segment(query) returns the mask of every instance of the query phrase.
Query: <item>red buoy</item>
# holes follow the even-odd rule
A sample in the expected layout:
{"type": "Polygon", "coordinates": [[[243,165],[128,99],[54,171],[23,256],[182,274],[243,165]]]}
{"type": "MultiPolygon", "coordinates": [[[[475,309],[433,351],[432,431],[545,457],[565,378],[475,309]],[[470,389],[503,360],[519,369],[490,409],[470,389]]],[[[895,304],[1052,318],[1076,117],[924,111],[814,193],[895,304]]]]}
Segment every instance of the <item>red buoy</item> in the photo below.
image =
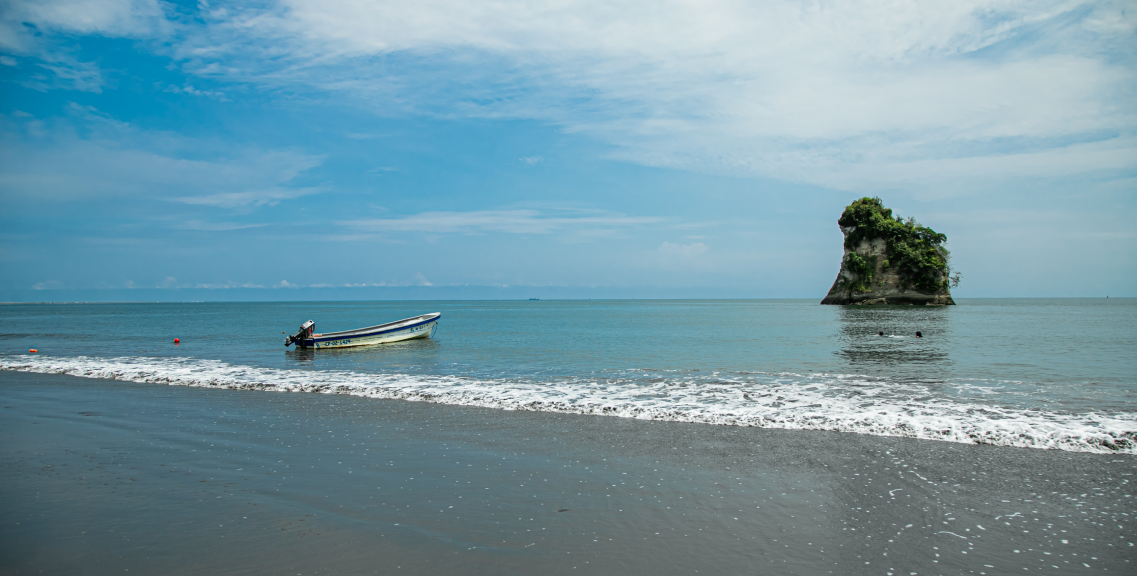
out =
{"type": "Polygon", "coordinates": [[[30,348],[29,353],[38,353],[38,350],[36,349],[31,349],[30,348]]]}
{"type": "Polygon", "coordinates": [[[175,338],[174,341],[175,344],[179,344],[180,342],[181,341],[177,338],[175,338]]]}

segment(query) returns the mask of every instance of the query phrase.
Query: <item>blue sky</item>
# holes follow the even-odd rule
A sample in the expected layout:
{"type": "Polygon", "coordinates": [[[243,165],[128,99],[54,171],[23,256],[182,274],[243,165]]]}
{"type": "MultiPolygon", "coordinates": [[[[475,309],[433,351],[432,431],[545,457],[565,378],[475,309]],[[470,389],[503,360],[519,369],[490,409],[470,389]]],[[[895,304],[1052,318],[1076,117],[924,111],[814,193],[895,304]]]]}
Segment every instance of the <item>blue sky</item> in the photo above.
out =
{"type": "Polygon", "coordinates": [[[0,251],[0,300],[179,298],[237,299],[240,293],[302,298],[335,289],[336,297],[467,296],[545,296],[822,297],[836,275],[842,248],[836,219],[848,201],[867,194],[947,235],[955,268],[965,276],[956,296],[1134,296],[1137,278],[1137,12],[1126,2],[632,2],[267,2],[243,4],[138,0],[10,1],[0,6],[0,251]]]}

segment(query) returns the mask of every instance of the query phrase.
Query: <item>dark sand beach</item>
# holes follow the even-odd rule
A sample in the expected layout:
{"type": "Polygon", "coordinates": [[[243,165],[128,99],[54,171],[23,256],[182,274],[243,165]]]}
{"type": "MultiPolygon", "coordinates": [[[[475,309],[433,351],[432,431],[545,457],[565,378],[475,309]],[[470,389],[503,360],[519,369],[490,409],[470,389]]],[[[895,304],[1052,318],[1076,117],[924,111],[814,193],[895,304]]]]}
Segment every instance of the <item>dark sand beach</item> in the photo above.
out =
{"type": "Polygon", "coordinates": [[[0,371],[0,572],[7,574],[341,574],[353,573],[463,574],[913,574],[1134,573],[1137,556],[1132,519],[1137,510],[1132,495],[1137,458],[807,431],[788,431],[490,409],[344,396],[215,390],[0,371]]]}

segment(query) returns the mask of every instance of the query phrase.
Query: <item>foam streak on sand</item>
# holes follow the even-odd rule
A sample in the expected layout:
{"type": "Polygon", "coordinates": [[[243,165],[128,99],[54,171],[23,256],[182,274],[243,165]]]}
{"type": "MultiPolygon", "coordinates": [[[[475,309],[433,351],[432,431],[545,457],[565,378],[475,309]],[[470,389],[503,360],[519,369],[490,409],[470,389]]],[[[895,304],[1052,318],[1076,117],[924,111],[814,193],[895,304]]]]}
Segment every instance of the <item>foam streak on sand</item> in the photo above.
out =
{"type": "Polygon", "coordinates": [[[328,393],[496,408],[601,415],[657,420],[788,429],[819,430],[1085,452],[1137,454],[1137,414],[1061,413],[993,406],[935,397],[919,383],[886,382],[848,375],[756,375],[750,379],[654,378],[646,381],[627,378],[581,378],[544,382],[519,379],[476,379],[464,377],[277,369],[229,364],[218,360],[134,357],[102,358],[80,357],[64,358],[23,355],[0,358],[0,370],[46,373],[147,383],[246,390],[328,393]]]}

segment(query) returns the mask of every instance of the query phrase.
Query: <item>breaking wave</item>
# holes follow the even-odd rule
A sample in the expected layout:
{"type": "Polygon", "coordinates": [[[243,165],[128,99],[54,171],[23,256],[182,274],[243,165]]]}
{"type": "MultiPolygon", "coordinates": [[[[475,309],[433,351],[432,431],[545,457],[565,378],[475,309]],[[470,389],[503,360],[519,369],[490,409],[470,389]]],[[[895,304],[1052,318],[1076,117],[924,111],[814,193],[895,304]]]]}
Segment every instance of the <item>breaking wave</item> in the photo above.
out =
{"type": "Polygon", "coordinates": [[[204,359],[132,357],[55,357],[20,355],[0,357],[0,370],[20,371],[171,385],[265,391],[327,393],[506,409],[615,416],[642,419],[786,429],[817,430],[1083,452],[1137,454],[1137,413],[1067,413],[999,406],[938,396],[924,384],[887,382],[859,376],[827,374],[759,374],[743,378],[715,375],[710,377],[574,378],[550,381],[397,374],[373,374],[348,371],[292,370],[239,365],[204,359]]]}

